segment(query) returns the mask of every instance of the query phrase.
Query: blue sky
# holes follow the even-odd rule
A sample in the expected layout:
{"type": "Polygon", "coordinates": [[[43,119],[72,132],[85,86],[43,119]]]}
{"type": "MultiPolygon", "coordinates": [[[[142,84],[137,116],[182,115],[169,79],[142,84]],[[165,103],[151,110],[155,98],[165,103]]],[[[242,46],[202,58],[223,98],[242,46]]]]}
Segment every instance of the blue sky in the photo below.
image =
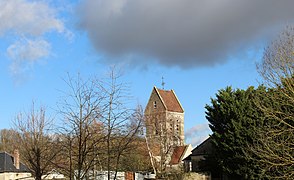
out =
{"type": "Polygon", "coordinates": [[[57,103],[61,95],[60,90],[65,90],[66,86],[62,79],[69,73],[73,75],[80,73],[84,79],[95,75],[103,76],[112,64],[123,68],[123,81],[130,83],[133,97],[135,102],[145,106],[150,95],[153,86],[161,87],[161,78],[164,77],[165,89],[174,89],[185,110],[185,129],[187,142],[196,145],[206,138],[210,132],[205,117],[205,104],[210,104],[210,98],[215,96],[218,90],[227,86],[244,89],[250,86],[257,86],[261,80],[254,65],[261,60],[263,48],[287,25],[291,24],[294,19],[294,12],[289,8],[294,6],[294,1],[286,0],[277,2],[273,0],[248,1],[240,0],[210,0],[206,1],[194,0],[82,0],[78,1],[62,0],[52,0],[48,1],[36,0],[0,0],[0,91],[1,95],[0,112],[0,128],[12,128],[12,121],[19,111],[29,111],[32,101],[47,107],[48,116],[54,117],[57,103]]]}

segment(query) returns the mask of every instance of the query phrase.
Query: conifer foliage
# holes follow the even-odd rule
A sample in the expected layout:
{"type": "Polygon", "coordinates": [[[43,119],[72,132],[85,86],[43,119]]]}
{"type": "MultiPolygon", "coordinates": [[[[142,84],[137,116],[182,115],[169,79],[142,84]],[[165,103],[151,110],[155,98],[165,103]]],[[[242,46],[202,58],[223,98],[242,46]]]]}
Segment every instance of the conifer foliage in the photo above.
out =
{"type": "Polygon", "coordinates": [[[240,89],[234,90],[230,87],[220,90],[217,94],[215,99],[211,99],[211,105],[206,105],[206,117],[210,124],[210,127],[213,133],[212,137],[215,147],[215,155],[219,164],[223,170],[230,178],[239,179],[249,179],[258,178],[260,174],[260,168],[256,164],[254,159],[249,157],[245,154],[249,151],[248,144],[252,144],[253,140],[256,135],[256,129],[263,124],[262,112],[257,108],[254,102],[254,99],[267,91],[262,86],[256,89],[250,87],[246,90],[242,90],[240,89]]]}
{"type": "Polygon", "coordinates": [[[232,179],[294,179],[294,81],[294,27],[287,27],[276,40],[265,49],[263,58],[260,64],[256,65],[260,74],[264,80],[265,86],[261,86],[256,89],[250,87],[246,90],[234,90],[230,87],[221,90],[216,94],[216,98],[211,99],[211,105],[206,106],[206,116],[213,134],[211,135],[215,146],[215,157],[218,163],[226,174],[232,179]]]}

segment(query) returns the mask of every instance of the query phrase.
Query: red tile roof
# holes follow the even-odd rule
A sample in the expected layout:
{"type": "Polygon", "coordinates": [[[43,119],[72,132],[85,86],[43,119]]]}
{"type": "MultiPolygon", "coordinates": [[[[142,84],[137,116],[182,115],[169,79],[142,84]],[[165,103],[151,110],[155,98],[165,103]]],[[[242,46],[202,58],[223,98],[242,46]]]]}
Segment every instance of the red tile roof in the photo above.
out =
{"type": "Polygon", "coordinates": [[[160,96],[168,111],[178,112],[183,113],[184,111],[174,92],[173,90],[165,90],[157,89],[156,87],[156,89],[159,94],[159,96],[160,96]]]}
{"type": "Polygon", "coordinates": [[[180,163],[181,162],[181,158],[183,155],[185,151],[187,146],[176,146],[174,149],[173,153],[171,157],[170,165],[175,165],[180,163]]]}

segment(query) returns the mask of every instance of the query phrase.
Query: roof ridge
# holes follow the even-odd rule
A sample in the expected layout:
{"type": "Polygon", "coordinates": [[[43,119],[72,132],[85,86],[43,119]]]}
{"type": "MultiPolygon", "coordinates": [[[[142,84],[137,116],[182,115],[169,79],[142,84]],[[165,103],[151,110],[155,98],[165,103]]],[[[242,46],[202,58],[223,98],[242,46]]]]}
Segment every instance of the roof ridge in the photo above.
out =
{"type": "Polygon", "coordinates": [[[155,85],[154,88],[160,99],[164,106],[167,111],[168,109],[166,105],[165,102],[159,92],[159,90],[160,90],[162,89],[158,89],[155,85]]]}
{"type": "Polygon", "coordinates": [[[175,97],[179,104],[181,109],[182,109],[183,113],[184,111],[184,110],[181,104],[181,103],[178,98],[173,89],[171,89],[171,91],[175,97]]]}
{"type": "Polygon", "coordinates": [[[159,89],[155,87],[154,87],[160,99],[163,103],[164,106],[167,111],[175,112],[184,113],[184,110],[180,102],[173,89],[169,90],[165,90],[159,89]]]}

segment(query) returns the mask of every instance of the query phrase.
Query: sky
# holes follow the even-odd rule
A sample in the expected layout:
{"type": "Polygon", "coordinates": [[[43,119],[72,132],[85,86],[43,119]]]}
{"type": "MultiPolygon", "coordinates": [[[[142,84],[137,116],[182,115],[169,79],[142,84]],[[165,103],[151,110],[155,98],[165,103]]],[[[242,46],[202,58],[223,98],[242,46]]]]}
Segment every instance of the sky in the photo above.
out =
{"type": "Polygon", "coordinates": [[[190,143],[195,146],[204,140],[211,133],[205,115],[205,107],[219,90],[228,86],[244,89],[250,86],[256,86],[262,81],[256,69],[256,64],[261,61],[264,48],[288,25],[294,24],[293,0],[204,0],[71,0],[0,0],[0,92],[1,96],[0,111],[0,129],[13,127],[13,120],[19,112],[30,110],[33,101],[47,108],[47,116],[56,117],[56,105],[67,87],[63,79],[69,74],[74,75],[79,74],[85,79],[94,76],[102,77],[108,72],[110,67],[114,65],[123,70],[123,81],[130,84],[130,92],[137,103],[145,107],[153,87],[162,88],[162,77],[164,77],[164,89],[173,89],[180,101],[185,111],[185,127],[186,143],[190,143]]]}

